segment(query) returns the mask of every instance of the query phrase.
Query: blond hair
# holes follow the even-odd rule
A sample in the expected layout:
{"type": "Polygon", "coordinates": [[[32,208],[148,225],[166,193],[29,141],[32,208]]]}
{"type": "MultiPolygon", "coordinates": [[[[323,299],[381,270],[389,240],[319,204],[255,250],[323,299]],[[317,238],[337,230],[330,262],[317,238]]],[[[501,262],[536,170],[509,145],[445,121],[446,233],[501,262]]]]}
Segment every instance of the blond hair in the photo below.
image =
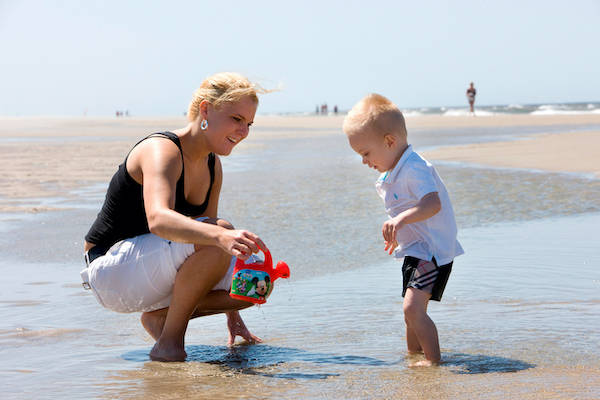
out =
{"type": "Polygon", "coordinates": [[[368,130],[381,135],[390,134],[394,134],[405,139],[407,135],[405,122],[403,114],[395,104],[385,97],[378,94],[373,93],[366,96],[362,99],[352,108],[344,119],[343,128],[344,132],[348,135],[361,131],[368,130]]]}
{"type": "Polygon", "coordinates": [[[224,103],[231,102],[237,102],[242,98],[248,96],[258,103],[258,94],[266,93],[267,91],[255,84],[251,82],[245,77],[240,74],[231,72],[221,72],[213,75],[205,79],[200,86],[194,93],[188,109],[188,120],[193,121],[198,117],[200,103],[205,100],[212,104],[213,106],[218,107],[224,103]]]}

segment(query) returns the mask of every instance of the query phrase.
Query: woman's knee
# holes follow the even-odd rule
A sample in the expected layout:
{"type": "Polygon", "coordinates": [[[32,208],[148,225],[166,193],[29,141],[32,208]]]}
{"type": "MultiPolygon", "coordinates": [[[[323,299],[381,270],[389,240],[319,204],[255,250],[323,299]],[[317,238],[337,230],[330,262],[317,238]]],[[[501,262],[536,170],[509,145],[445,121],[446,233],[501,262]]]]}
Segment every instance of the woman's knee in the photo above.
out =
{"type": "Polygon", "coordinates": [[[234,227],[229,221],[222,219],[218,218],[216,222],[218,226],[231,230],[235,229],[234,227]]]}
{"type": "Polygon", "coordinates": [[[228,221],[224,219],[218,218],[207,218],[203,220],[202,221],[202,222],[220,226],[221,227],[232,230],[235,229],[233,225],[228,221]]]}
{"type": "Polygon", "coordinates": [[[194,244],[194,253],[202,253],[206,257],[217,257],[221,258],[225,257],[229,255],[224,249],[216,245],[208,245],[194,244]]]}

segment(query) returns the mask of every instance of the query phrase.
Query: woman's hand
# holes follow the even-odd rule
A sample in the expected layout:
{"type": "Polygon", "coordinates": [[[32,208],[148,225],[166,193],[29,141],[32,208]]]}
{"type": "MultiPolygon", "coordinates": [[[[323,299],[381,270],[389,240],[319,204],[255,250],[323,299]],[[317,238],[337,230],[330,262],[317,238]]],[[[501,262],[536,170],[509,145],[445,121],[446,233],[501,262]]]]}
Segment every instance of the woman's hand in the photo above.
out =
{"type": "Polygon", "coordinates": [[[218,242],[221,247],[230,254],[240,259],[245,260],[253,253],[258,253],[260,249],[266,249],[265,245],[259,237],[253,233],[245,230],[230,230],[226,229],[219,235],[218,242]]]}
{"type": "Polygon", "coordinates": [[[227,324],[229,332],[228,346],[233,346],[235,342],[235,337],[240,336],[244,339],[249,343],[261,343],[262,339],[252,334],[247,328],[238,311],[231,311],[226,313],[227,317],[227,324]]]}

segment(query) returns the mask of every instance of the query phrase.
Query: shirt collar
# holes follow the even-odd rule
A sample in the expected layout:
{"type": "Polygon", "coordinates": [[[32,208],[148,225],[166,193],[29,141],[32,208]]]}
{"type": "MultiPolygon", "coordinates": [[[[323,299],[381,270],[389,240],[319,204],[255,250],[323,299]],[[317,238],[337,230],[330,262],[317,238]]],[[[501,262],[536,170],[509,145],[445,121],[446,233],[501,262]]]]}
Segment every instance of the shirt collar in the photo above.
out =
{"type": "Polygon", "coordinates": [[[408,145],[408,146],[396,164],[393,169],[387,171],[381,174],[376,183],[388,183],[395,180],[401,169],[410,155],[413,154],[412,145],[408,145]]]}

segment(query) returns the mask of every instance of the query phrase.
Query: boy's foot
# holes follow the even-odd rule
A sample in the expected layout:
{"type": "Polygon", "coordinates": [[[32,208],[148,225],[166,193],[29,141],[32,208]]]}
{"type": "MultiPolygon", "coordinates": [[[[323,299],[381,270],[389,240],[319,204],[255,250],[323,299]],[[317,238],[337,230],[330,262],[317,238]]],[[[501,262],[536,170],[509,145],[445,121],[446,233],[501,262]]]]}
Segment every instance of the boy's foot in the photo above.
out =
{"type": "Polygon", "coordinates": [[[426,367],[437,366],[441,363],[437,362],[433,362],[429,360],[423,360],[416,362],[409,365],[409,367],[426,367]]]}
{"type": "Polygon", "coordinates": [[[144,312],[141,316],[141,322],[146,331],[147,331],[154,340],[158,340],[162,332],[166,319],[166,313],[163,315],[159,315],[152,313],[144,312]]]}
{"type": "Polygon", "coordinates": [[[163,344],[159,341],[157,341],[150,352],[150,358],[152,361],[171,362],[185,361],[187,354],[184,349],[180,346],[167,345],[163,344]]]}

